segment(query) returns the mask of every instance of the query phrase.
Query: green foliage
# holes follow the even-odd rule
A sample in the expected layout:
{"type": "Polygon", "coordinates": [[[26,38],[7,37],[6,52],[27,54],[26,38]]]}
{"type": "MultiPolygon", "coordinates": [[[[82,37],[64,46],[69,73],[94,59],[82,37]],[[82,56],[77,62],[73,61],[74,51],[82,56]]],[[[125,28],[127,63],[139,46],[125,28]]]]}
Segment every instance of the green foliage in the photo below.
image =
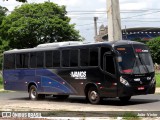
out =
{"type": "Polygon", "coordinates": [[[3,20],[1,27],[2,28],[1,30],[2,38],[6,40],[9,40],[9,47],[12,48],[20,48],[18,49],[25,48],[31,48],[37,46],[38,44],[55,42],[68,41],[77,41],[81,40],[81,38],[78,31],[74,28],[75,24],[69,24],[70,22],[70,18],[66,16],[67,12],[65,6],[58,6],[58,5],[51,2],[44,2],[46,3],[42,3],[36,4],[38,3],[29,4],[25,4],[18,8],[15,8],[15,10],[3,20]]]}
{"type": "Polygon", "coordinates": [[[160,87],[160,73],[156,73],[155,77],[156,75],[156,87],[160,87]]]}
{"type": "Polygon", "coordinates": [[[160,37],[156,37],[158,38],[155,38],[151,40],[148,42],[147,43],[148,47],[149,46],[151,53],[154,63],[156,63],[160,64],[160,37]]]}
{"type": "Polygon", "coordinates": [[[6,12],[9,10],[5,7],[0,6],[0,26],[2,22],[2,21],[6,15],[6,12]]]}

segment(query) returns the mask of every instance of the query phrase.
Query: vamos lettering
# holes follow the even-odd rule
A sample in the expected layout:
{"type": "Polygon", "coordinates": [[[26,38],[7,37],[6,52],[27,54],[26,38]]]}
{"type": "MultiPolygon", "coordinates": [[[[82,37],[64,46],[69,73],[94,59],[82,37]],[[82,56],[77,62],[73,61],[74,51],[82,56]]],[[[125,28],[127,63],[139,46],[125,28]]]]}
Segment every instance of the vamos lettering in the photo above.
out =
{"type": "Polygon", "coordinates": [[[72,78],[77,79],[87,79],[86,76],[86,71],[72,71],[70,74],[72,78]]]}

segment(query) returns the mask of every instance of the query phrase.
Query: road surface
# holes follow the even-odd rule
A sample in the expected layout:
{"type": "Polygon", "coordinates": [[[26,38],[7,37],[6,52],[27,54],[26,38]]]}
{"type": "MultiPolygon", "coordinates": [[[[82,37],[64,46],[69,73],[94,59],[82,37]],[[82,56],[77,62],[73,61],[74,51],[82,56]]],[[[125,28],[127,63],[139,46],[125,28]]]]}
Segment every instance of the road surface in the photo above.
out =
{"type": "Polygon", "coordinates": [[[18,92],[9,92],[7,93],[0,93],[0,109],[1,111],[6,110],[28,110],[35,111],[33,110],[45,111],[49,110],[54,111],[58,110],[59,111],[122,111],[120,110],[129,111],[160,111],[160,94],[149,95],[133,96],[131,100],[126,104],[122,104],[119,100],[120,99],[115,98],[109,99],[109,98],[104,100],[103,102],[98,105],[93,105],[87,102],[86,101],[84,97],[71,96],[67,99],[62,101],[63,100],[58,100],[49,96],[44,100],[34,101],[29,100],[28,95],[28,93],[18,92]]]}

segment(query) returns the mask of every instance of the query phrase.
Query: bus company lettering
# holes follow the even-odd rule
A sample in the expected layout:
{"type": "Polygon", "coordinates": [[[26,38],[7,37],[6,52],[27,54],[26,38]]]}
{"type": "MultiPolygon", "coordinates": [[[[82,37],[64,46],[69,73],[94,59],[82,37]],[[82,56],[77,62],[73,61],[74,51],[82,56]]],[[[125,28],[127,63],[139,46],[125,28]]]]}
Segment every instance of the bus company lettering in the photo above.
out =
{"type": "Polygon", "coordinates": [[[72,71],[70,74],[72,78],[79,79],[86,79],[86,71],[72,71]]]}

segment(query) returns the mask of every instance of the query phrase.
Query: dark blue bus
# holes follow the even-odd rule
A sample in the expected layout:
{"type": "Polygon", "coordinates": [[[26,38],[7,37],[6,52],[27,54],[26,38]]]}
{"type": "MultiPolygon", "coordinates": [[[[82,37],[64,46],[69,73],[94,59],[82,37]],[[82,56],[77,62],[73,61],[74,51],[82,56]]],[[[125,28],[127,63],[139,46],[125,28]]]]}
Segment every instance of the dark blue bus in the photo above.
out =
{"type": "Polygon", "coordinates": [[[4,52],[3,74],[4,88],[5,90],[22,91],[28,91],[30,99],[34,100],[39,99],[43,99],[47,95],[52,95],[55,97],[63,99],[67,98],[70,95],[82,95],[86,96],[87,100],[93,104],[97,104],[104,98],[109,98],[118,97],[123,102],[127,102],[134,95],[154,94],[156,85],[154,68],[151,56],[148,47],[142,43],[130,41],[125,41],[121,40],[121,41],[112,42],[94,43],[85,44],[81,42],[66,42],[43,44],[36,46],[38,47],[27,49],[16,49],[4,52]]]}

